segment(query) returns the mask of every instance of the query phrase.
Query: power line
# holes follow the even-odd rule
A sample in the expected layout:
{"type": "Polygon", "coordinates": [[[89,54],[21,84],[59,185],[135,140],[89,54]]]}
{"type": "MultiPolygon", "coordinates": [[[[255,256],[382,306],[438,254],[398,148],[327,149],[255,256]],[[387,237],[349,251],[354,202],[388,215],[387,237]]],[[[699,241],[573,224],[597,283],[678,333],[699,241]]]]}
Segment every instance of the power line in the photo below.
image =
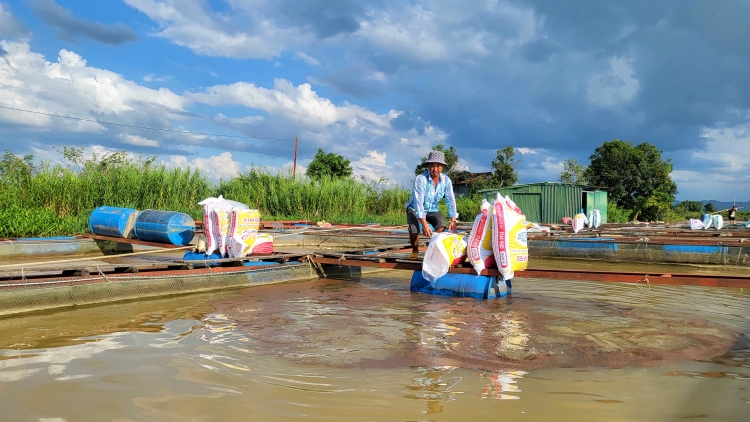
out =
{"type": "Polygon", "coordinates": [[[281,140],[285,141],[294,139],[284,138],[263,137],[232,135],[226,135],[185,131],[175,130],[160,128],[156,128],[125,124],[119,123],[100,121],[75,117],[42,112],[15,108],[0,105],[0,108],[5,109],[36,114],[73,120],[89,122],[105,125],[110,125],[133,128],[166,132],[218,137],[266,140],[281,140]]]}

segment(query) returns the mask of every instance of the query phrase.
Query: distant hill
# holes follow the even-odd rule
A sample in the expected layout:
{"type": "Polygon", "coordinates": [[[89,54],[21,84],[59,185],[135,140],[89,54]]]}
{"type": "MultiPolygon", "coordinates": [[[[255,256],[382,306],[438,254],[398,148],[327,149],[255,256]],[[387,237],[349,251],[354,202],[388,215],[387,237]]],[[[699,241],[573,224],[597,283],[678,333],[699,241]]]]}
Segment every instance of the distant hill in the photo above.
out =
{"type": "MultiPolygon", "coordinates": [[[[700,202],[704,205],[710,202],[713,203],[715,210],[725,210],[731,208],[734,203],[726,201],[710,200],[702,200],[698,202],[700,202]]],[[[739,201],[735,203],[738,207],[739,211],[750,211],[750,201],[739,201]]],[[[675,201],[674,203],[675,205],[683,201],[675,201]]]]}

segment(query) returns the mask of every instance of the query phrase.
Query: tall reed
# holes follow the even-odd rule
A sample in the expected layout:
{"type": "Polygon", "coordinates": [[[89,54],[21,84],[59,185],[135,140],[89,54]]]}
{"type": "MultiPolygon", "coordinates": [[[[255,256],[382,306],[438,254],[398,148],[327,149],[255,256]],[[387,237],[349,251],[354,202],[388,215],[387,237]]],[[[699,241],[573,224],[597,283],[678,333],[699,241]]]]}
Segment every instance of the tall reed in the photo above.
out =
{"type": "MultiPolygon", "coordinates": [[[[259,209],[263,220],[302,220],[360,224],[373,222],[385,225],[405,225],[405,206],[411,191],[398,186],[364,181],[351,178],[314,180],[304,177],[293,178],[290,174],[273,174],[254,168],[234,178],[214,184],[201,171],[155,165],[152,160],[128,160],[116,155],[85,161],[75,167],[41,163],[38,167],[21,171],[12,166],[0,167],[0,238],[81,234],[88,230],[88,218],[93,210],[102,205],[140,209],[155,209],[185,212],[196,219],[202,219],[202,209],[197,203],[206,198],[219,196],[244,203],[253,208],[259,209]]],[[[460,198],[457,205],[462,220],[471,221],[478,211],[478,202],[460,198]]]]}
{"type": "Polygon", "coordinates": [[[274,219],[300,219],[314,221],[324,220],[346,223],[355,223],[378,222],[382,224],[402,224],[404,219],[403,211],[410,192],[401,188],[368,183],[349,178],[339,179],[325,179],[317,181],[306,178],[295,178],[287,174],[273,175],[257,169],[253,169],[236,178],[221,182],[218,188],[218,193],[229,199],[237,200],[260,210],[261,214],[270,216],[274,219]]]}

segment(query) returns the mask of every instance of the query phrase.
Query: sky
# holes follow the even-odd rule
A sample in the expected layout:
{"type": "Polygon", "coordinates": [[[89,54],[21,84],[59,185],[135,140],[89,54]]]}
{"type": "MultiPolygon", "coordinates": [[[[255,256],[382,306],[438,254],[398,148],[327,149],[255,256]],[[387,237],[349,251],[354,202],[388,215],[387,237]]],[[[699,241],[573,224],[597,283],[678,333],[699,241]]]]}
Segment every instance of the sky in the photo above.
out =
{"type": "Polygon", "coordinates": [[[319,148],[349,158],[356,176],[408,186],[421,159],[436,144],[456,147],[462,168],[474,172],[489,171],[498,148],[515,147],[520,183],[558,180],[565,159],[573,158],[586,165],[595,148],[612,139],[655,144],[673,164],[678,200],[750,201],[750,0],[642,0],[481,0],[327,0],[0,0],[0,150],[33,155],[37,161],[62,162],[62,146],[84,147],[87,153],[103,154],[125,150],[134,157],[154,156],[167,165],[202,169],[212,180],[227,179],[256,166],[274,172],[292,170],[294,138],[298,138],[297,172],[302,174],[319,148]]]}

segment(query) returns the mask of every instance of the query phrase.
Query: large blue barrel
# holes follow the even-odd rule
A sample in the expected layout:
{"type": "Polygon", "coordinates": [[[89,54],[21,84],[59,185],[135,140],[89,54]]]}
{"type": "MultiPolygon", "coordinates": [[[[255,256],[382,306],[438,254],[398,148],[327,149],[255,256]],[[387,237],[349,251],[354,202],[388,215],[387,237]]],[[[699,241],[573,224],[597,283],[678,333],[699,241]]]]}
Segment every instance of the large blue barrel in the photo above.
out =
{"type": "Polygon", "coordinates": [[[127,238],[133,229],[138,211],[134,209],[103,206],[94,210],[90,215],[89,224],[91,232],[95,234],[114,237],[127,238]]]}
{"type": "Polygon", "coordinates": [[[188,250],[183,256],[183,261],[196,261],[195,266],[199,266],[202,264],[210,266],[216,266],[220,265],[220,262],[212,261],[209,260],[216,259],[221,259],[224,257],[217,252],[212,253],[212,254],[207,256],[205,253],[188,250]]]}
{"type": "Polygon", "coordinates": [[[491,299],[499,297],[505,297],[508,293],[509,282],[498,282],[498,278],[494,276],[480,276],[469,274],[454,274],[450,273],[438,278],[433,284],[425,279],[421,271],[415,271],[412,276],[410,291],[432,294],[462,297],[470,297],[480,299],[491,299]]]}
{"type": "Polygon", "coordinates": [[[154,210],[144,210],[139,213],[135,221],[134,234],[139,240],[167,243],[171,243],[175,245],[188,245],[195,235],[195,223],[192,217],[187,214],[179,212],[154,210]]]}

